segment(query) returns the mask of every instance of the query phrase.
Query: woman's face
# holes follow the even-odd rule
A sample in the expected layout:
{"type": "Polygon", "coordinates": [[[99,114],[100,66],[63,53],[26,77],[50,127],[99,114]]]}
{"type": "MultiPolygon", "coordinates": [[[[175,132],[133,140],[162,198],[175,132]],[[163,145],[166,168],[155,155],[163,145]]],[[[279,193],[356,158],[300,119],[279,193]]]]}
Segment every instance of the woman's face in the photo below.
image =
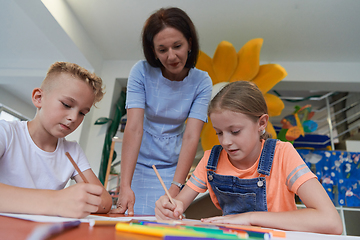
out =
{"type": "Polygon", "coordinates": [[[174,28],[170,27],[166,27],[157,34],[155,35],[153,40],[154,46],[154,51],[156,58],[158,58],[164,67],[162,70],[164,76],[170,80],[179,81],[183,80],[188,74],[188,69],[184,67],[188,58],[188,52],[192,49],[189,43],[182,33],[178,30],[174,28]]]}

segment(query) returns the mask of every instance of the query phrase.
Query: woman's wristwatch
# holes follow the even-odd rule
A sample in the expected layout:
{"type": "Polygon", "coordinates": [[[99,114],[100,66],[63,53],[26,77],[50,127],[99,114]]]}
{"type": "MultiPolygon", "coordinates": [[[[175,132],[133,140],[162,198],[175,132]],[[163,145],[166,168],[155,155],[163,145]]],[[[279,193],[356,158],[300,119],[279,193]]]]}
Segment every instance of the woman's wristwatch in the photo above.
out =
{"type": "Polygon", "coordinates": [[[171,184],[173,184],[180,188],[181,191],[185,185],[177,182],[176,181],[172,181],[171,184]]]}

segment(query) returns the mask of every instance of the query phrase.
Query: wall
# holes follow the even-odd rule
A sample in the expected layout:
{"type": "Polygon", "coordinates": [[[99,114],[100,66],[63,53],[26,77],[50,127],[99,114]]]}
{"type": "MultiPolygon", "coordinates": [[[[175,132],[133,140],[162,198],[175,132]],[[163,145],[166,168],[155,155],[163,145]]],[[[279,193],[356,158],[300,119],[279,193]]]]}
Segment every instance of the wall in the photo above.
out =
{"type": "Polygon", "coordinates": [[[99,169],[100,168],[101,154],[106,132],[107,125],[94,125],[94,122],[100,117],[110,117],[111,110],[113,105],[113,101],[116,101],[116,98],[112,94],[115,87],[117,78],[122,78],[127,79],[132,66],[137,62],[135,61],[105,61],[103,65],[101,74],[99,74],[102,78],[106,87],[106,93],[102,101],[97,104],[98,108],[91,108],[92,116],[85,120],[84,125],[88,126],[87,131],[86,131],[88,135],[86,144],[83,144],[86,139],[81,139],[81,144],[90,163],[92,167],[95,174],[98,175],[99,169]]]}
{"type": "MultiPolygon", "coordinates": [[[[10,108],[30,119],[31,119],[35,116],[36,112],[36,107],[27,103],[26,103],[17,97],[11,94],[4,89],[0,87],[0,103],[10,108]]],[[[29,93],[30,97],[31,93],[29,93]]]]}

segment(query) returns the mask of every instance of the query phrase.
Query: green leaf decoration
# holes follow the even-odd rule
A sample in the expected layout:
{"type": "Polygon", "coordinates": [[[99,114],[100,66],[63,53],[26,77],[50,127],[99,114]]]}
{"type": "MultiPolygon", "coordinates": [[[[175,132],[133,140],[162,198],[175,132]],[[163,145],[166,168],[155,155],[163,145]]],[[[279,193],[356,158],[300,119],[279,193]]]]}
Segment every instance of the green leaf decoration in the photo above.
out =
{"type": "MultiPolygon", "coordinates": [[[[102,184],[104,184],[109,157],[110,153],[112,138],[115,136],[120,124],[121,117],[126,114],[125,104],[126,98],[126,92],[122,91],[118,100],[115,106],[115,112],[114,117],[111,121],[111,123],[108,128],[105,137],[102,154],[99,173],[99,180],[100,180],[102,184]]],[[[116,158],[117,154],[114,153],[112,161],[116,158]]]]}
{"type": "Polygon", "coordinates": [[[111,121],[112,121],[112,119],[104,117],[102,117],[98,118],[95,122],[94,125],[102,125],[107,123],[111,121]]]}

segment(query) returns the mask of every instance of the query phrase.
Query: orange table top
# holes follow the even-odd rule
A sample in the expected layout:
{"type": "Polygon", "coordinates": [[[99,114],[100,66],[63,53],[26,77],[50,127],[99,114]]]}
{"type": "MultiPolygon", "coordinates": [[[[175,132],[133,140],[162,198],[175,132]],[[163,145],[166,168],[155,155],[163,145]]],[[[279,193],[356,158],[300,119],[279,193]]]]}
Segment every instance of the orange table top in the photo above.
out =
{"type": "MultiPolygon", "coordinates": [[[[117,240],[128,239],[135,240],[150,239],[148,240],[157,239],[161,239],[161,238],[129,233],[118,232],[115,230],[115,226],[96,226],[90,227],[88,223],[81,223],[78,227],[67,230],[58,235],[56,235],[48,239],[55,240],[96,240],[100,239],[113,240],[117,240]]],[[[35,222],[9,217],[4,216],[0,216],[0,239],[13,240],[19,240],[26,239],[32,232],[37,226],[38,226],[50,223],[45,223],[35,222]]],[[[101,216],[114,217],[123,217],[126,215],[120,214],[101,214],[101,216]]]]}

